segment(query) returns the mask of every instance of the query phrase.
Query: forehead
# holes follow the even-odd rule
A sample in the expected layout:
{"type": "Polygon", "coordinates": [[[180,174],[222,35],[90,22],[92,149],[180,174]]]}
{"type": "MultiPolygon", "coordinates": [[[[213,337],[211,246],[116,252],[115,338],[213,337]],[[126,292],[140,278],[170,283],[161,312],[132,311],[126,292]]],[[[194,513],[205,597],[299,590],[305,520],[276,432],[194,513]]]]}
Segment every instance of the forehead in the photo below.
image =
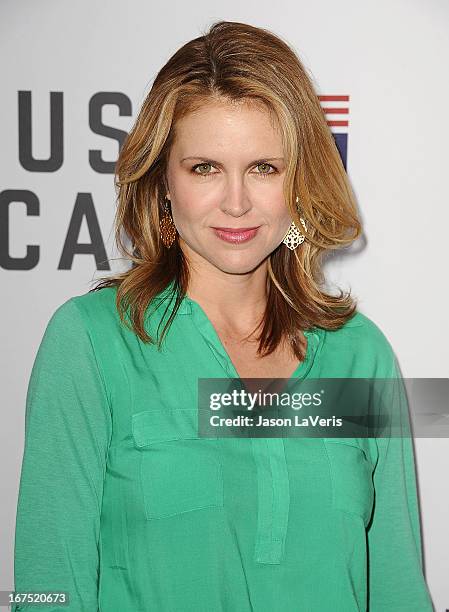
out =
{"type": "Polygon", "coordinates": [[[276,118],[262,102],[245,100],[236,102],[211,100],[213,101],[206,101],[177,121],[174,129],[175,137],[173,145],[184,150],[193,146],[207,146],[208,150],[212,148],[243,147],[249,149],[268,146],[279,149],[281,142],[281,137],[276,118]]]}

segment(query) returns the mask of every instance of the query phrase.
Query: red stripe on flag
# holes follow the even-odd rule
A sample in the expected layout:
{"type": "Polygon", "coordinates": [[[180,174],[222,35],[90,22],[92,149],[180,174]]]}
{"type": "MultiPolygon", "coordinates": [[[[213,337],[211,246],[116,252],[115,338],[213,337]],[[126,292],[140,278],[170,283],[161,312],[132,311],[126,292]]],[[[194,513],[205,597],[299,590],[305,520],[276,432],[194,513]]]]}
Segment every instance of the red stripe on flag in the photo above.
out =
{"type": "Polygon", "coordinates": [[[344,101],[349,102],[349,95],[319,95],[318,97],[320,101],[325,101],[323,102],[330,101],[344,101]]]}
{"type": "Polygon", "coordinates": [[[348,121],[337,121],[339,120],[334,121],[330,120],[332,121],[327,121],[327,124],[331,127],[348,127],[348,121]]]}
{"type": "Polygon", "coordinates": [[[349,113],[349,109],[347,108],[333,108],[327,107],[322,110],[324,110],[326,114],[347,114],[349,113]]]}

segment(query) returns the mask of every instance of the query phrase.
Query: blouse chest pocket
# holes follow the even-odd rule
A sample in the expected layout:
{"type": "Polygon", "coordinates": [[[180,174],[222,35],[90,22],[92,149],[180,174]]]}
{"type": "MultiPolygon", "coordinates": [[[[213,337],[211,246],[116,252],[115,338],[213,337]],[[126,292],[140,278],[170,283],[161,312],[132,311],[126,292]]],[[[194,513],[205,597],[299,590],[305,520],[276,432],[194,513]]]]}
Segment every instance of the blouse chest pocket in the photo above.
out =
{"type": "Polygon", "coordinates": [[[332,485],[332,503],[334,508],[358,515],[362,518],[366,527],[371,517],[374,499],[374,487],[372,478],[373,466],[366,456],[364,451],[355,443],[336,438],[334,439],[323,439],[329,462],[332,485]]]}
{"type": "Polygon", "coordinates": [[[139,412],[132,416],[132,432],[134,444],[140,455],[140,477],[146,520],[167,518],[196,510],[223,506],[223,479],[222,468],[218,453],[217,440],[212,438],[200,438],[198,434],[196,409],[162,410],[157,409],[139,412]]]}

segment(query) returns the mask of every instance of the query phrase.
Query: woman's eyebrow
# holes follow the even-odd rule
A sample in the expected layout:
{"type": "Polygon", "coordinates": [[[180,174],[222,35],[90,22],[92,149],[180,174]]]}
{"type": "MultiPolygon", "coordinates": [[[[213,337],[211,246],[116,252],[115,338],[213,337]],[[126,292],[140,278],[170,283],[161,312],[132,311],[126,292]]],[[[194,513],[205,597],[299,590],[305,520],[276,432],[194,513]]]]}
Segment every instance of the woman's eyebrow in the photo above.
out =
{"type": "MultiPolygon", "coordinates": [[[[187,160],[203,160],[214,165],[221,166],[221,163],[206,156],[201,156],[191,156],[181,159],[181,163],[187,160]]],[[[284,157],[269,157],[267,156],[250,162],[249,166],[266,162],[271,161],[284,161],[284,157]]]]}

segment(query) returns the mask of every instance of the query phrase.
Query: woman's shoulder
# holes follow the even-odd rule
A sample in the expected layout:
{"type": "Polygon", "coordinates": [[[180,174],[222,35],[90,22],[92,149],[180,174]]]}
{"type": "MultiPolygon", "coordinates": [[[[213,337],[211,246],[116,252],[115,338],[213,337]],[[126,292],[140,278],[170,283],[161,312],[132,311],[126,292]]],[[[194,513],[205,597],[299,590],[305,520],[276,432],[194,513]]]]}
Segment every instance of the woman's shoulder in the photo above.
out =
{"type": "Polygon", "coordinates": [[[347,359],[353,364],[362,367],[368,366],[368,371],[372,371],[373,368],[378,369],[379,363],[386,367],[389,372],[395,360],[395,354],[391,343],[386,334],[378,323],[364,313],[356,310],[355,314],[340,328],[326,333],[326,344],[330,354],[340,354],[343,360],[347,359]]]}
{"type": "Polygon", "coordinates": [[[111,289],[106,289],[101,291],[72,296],[53,309],[46,323],[37,351],[34,369],[35,375],[44,369],[48,372],[54,370],[60,371],[69,364],[71,369],[75,368],[81,371],[89,363],[86,356],[96,352],[97,347],[107,343],[111,336],[112,327],[110,321],[114,321],[113,307],[115,309],[115,291],[111,289]]]}
{"type": "Polygon", "coordinates": [[[64,301],[54,310],[49,322],[52,326],[59,325],[75,328],[81,325],[85,328],[102,330],[118,323],[119,317],[116,306],[116,295],[117,291],[116,287],[106,287],[94,291],[90,291],[83,294],[73,296],[64,301]]]}
{"type": "Polygon", "coordinates": [[[385,334],[379,325],[371,318],[358,310],[356,310],[352,317],[340,328],[332,332],[341,336],[342,337],[349,336],[352,340],[359,339],[365,342],[375,343],[381,345],[390,344],[385,334]]]}
{"type": "Polygon", "coordinates": [[[104,287],[100,289],[90,291],[83,294],[73,296],[67,301],[73,301],[79,310],[86,314],[94,313],[95,316],[101,316],[101,313],[110,314],[116,312],[116,303],[117,287],[113,286],[114,287],[104,287]]]}

